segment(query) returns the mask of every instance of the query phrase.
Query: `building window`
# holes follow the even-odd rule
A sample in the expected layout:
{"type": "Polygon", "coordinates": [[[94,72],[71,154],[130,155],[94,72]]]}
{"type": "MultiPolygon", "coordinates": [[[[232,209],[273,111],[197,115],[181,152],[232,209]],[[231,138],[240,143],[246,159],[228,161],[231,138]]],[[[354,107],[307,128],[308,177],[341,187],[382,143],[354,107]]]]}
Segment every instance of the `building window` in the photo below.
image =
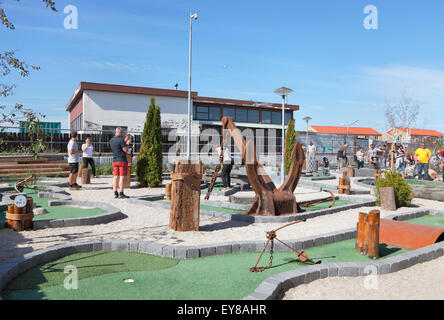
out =
{"type": "Polygon", "coordinates": [[[82,130],[83,128],[83,114],[82,114],[79,116],[71,122],[71,130],[76,131],[82,130]]]}
{"type": "Polygon", "coordinates": [[[248,110],[248,122],[258,123],[259,121],[259,111],[257,110],[248,110]]]}
{"type": "Polygon", "coordinates": [[[279,112],[272,112],[272,123],[275,124],[281,124],[282,120],[282,114],[279,112]]]}
{"type": "Polygon", "coordinates": [[[209,120],[217,121],[221,120],[221,115],[220,108],[218,107],[210,107],[209,110],[209,120]]]}
{"type": "Polygon", "coordinates": [[[269,111],[262,111],[261,114],[261,122],[264,123],[271,123],[271,112],[269,111]]]}
{"type": "Polygon", "coordinates": [[[236,112],[236,117],[235,121],[240,122],[247,122],[247,110],[243,109],[237,109],[236,112]]]}
{"type": "Polygon", "coordinates": [[[223,108],[223,116],[228,116],[233,118],[234,120],[236,117],[236,112],[234,108],[223,108]]]}
{"type": "Polygon", "coordinates": [[[285,123],[287,126],[292,117],[290,116],[292,116],[291,112],[285,112],[285,123]]]}
{"type": "Polygon", "coordinates": [[[194,119],[197,120],[206,120],[219,121],[221,118],[220,112],[220,108],[218,107],[217,107],[196,106],[195,105],[194,112],[194,119]]]}

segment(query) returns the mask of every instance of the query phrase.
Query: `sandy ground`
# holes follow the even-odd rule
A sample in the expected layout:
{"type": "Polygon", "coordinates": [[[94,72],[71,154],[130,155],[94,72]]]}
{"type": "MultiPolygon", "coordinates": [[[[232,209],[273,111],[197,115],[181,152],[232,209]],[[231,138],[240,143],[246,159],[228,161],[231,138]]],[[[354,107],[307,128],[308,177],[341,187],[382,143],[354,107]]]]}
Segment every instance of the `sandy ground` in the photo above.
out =
{"type": "MultiPolygon", "coordinates": [[[[169,210],[132,204],[124,199],[114,199],[111,187],[111,178],[92,179],[92,184],[86,185],[79,191],[65,190],[72,194],[73,199],[105,202],[119,208],[128,218],[101,225],[48,229],[32,231],[15,232],[9,229],[0,230],[0,263],[32,251],[63,243],[107,239],[152,240],[168,244],[192,245],[220,243],[239,240],[265,240],[265,232],[277,228],[283,224],[254,224],[201,216],[200,223],[200,230],[196,232],[176,232],[169,229],[169,210]]],[[[279,231],[279,238],[284,239],[295,239],[355,227],[358,211],[368,212],[371,208],[364,207],[315,218],[279,231]]],[[[355,279],[345,279],[343,283],[350,280],[350,287],[345,285],[339,287],[334,281],[341,281],[337,279],[329,279],[316,281],[308,286],[321,286],[324,290],[308,290],[318,293],[306,299],[328,299],[332,297],[322,295],[334,292],[334,297],[345,297],[350,292],[349,299],[359,299],[366,296],[359,289],[362,283],[355,279]]],[[[444,266],[440,270],[437,263],[433,261],[420,266],[429,270],[420,274],[424,276],[424,284],[430,277],[430,284],[437,283],[444,278],[444,266]]],[[[444,203],[430,200],[415,199],[413,203],[417,207],[401,208],[396,212],[405,212],[417,209],[421,207],[444,210],[444,203]]],[[[298,201],[307,200],[326,196],[325,192],[316,192],[311,189],[298,187],[295,192],[298,201]]],[[[164,188],[149,189],[132,187],[124,192],[131,197],[164,193],[164,188]]],[[[398,286],[389,284],[384,291],[388,298],[399,298],[398,286]]],[[[288,292],[288,298],[299,298],[301,292],[308,293],[298,287],[288,292]]],[[[442,287],[433,291],[433,284],[428,292],[436,298],[444,298],[442,287]]],[[[406,279],[417,279],[421,282],[417,275],[413,276],[414,267],[404,271],[406,279]]],[[[227,200],[229,197],[213,196],[209,200],[227,200]]],[[[384,277],[395,283],[397,275],[388,275],[384,277]]],[[[393,211],[381,211],[381,217],[393,214],[393,211]]],[[[356,195],[360,198],[372,196],[356,195]]]]}

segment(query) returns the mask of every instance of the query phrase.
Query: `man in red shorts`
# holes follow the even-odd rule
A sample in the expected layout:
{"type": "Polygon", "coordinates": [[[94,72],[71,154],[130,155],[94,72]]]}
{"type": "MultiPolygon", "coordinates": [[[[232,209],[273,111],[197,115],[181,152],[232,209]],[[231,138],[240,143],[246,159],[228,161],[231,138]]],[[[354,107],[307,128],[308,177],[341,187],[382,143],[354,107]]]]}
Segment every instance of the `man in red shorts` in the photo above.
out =
{"type": "Polygon", "coordinates": [[[128,146],[125,142],[122,136],[123,132],[120,127],[116,128],[115,135],[110,141],[110,145],[113,155],[113,189],[115,198],[130,198],[124,194],[124,180],[127,174],[128,167],[127,158],[128,146]],[[119,188],[120,194],[118,191],[119,188]]]}

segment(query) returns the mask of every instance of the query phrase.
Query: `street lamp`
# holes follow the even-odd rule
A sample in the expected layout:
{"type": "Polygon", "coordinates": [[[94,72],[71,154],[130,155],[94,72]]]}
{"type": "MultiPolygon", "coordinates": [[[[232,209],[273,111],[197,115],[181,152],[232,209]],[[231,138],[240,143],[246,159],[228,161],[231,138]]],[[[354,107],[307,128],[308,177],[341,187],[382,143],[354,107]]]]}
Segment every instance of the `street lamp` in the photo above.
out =
{"type": "Polygon", "coordinates": [[[275,90],[274,93],[278,94],[278,95],[282,96],[282,128],[281,149],[281,154],[282,152],[281,159],[281,184],[282,186],[284,182],[285,172],[285,167],[284,163],[285,151],[284,149],[285,147],[284,143],[285,139],[285,107],[286,97],[293,92],[293,90],[285,87],[282,87],[275,90]]]}
{"type": "Polygon", "coordinates": [[[342,126],[347,126],[347,139],[349,135],[349,127],[353,125],[359,121],[360,120],[357,120],[353,121],[353,122],[349,124],[341,123],[342,126]]]}
{"type": "Polygon", "coordinates": [[[308,159],[307,161],[308,157],[308,122],[313,119],[312,118],[308,116],[307,116],[302,119],[305,121],[306,121],[306,128],[307,126],[306,133],[306,172],[309,170],[307,170],[308,168],[308,159]]]}
{"type": "Polygon", "coordinates": [[[192,19],[196,20],[199,18],[198,17],[197,13],[192,14],[191,12],[190,15],[190,26],[189,47],[189,69],[188,90],[188,126],[187,147],[187,160],[191,160],[191,121],[192,123],[191,114],[192,114],[191,109],[191,72],[192,50],[192,19]]]}

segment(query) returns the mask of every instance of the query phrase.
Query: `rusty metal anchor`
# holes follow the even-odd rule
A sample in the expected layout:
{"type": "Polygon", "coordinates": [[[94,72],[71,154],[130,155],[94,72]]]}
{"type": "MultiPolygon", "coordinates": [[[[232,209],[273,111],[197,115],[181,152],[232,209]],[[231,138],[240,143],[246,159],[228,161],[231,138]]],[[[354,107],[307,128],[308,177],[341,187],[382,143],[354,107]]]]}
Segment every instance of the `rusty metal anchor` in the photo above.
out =
{"type": "Polygon", "coordinates": [[[249,268],[249,272],[261,272],[272,267],[274,248],[274,240],[278,241],[291,250],[296,254],[300,262],[304,263],[319,264],[322,262],[320,261],[315,261],[309,258],[307,253],[304,251],[298,251],[294,249],[290,246],[281,240],[277,238],[277,231],[287,227],[304,221],[305,223],[306,219],[302,220],[299,220],[285,225],[273,230],[266,232],[267,241],[254,267],[249,268]],[[265,267],[259,267],[257,266],[261,259],[263,254],[265,251],[270,242],[270,258],[269,265],[265,267]]]}

